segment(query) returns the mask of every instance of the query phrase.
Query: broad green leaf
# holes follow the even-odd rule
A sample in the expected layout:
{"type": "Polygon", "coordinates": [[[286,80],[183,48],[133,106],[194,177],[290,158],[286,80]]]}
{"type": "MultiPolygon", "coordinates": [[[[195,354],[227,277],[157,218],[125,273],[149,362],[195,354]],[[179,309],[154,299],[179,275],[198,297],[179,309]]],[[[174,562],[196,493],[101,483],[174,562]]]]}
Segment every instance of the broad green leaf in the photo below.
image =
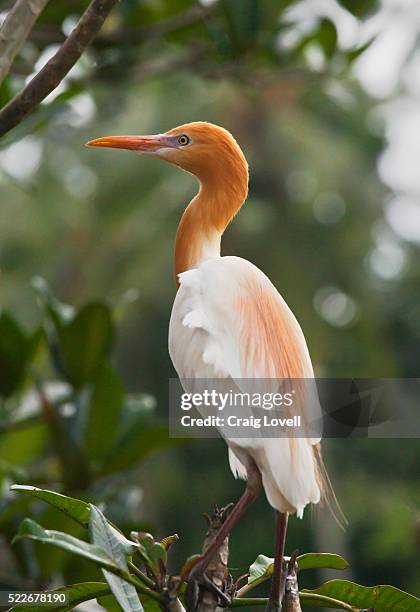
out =
{"type": "MultiPolygon", "coordinates": [[[[156,600],[149,597],[141,594],[140,597],[141,603],[145,612],[160,612],[161,608],[156,600]]],[[[179,607],[180,611],[183,608],[179,607]]]]}
{"type": "Polygon", "coordinates": [[[120,380],[115,372],[107,363],[100,371],[95,381],[89,403],[89,411],[86,432],[86,447],[89,458],[94,461],[102,458],[105,454],[113,445],[118,432],[119,419],[124,397],[124,390],[120,380]]]}
{"type": "MultiPolygon", "coordinates": [[[[107,522],[108,528],[112,534],[112,539],[113,543],[118,544],[119,548],[121,552],[124,557],[132,555],[137,549],[137,543],[130,540],[125,537],[123,533],[116,528],[103,514],[97,507],[92,504],[89,504],[90,510],[95,510],[96,514],[99,513],[102,518],[107,522]]],[[[89,523],[89,528],[91,528],[92,522],[92,515],[91,513],[89,523]]]]}
{"type": "MultiPolygon", "coordinates": [[[[84,501],[61,494],[53,491],[42,489],[36,487],[24,485],[12,485],[11,490],[29,495],[45,502],[56,508],[86,528],[89,524],[91,509],[92,505],[84,501]]],[[[124,535],[120,533],[116,527],[109,523],[111,528],[115,533],[116,537],[120,538],[121,543],[125,548],[127,554],[133,551],[134,543],[126,539],[124,535]]]]}
{"type": "Polygon", "coordinates": [[[0,318],[0,395],[7,397],[19,388],[28,370],[29,365],[41,336],[39,331],[35,332],[32,336],[25,333],[16,321],[7,313],[1,311],[0,318]]]}
{"type": "MultiPolygon", "coordinates": [[[[113,595],[111,594],[106,596],[101,597],[97,600],[100,605],[105,608],[106,612],[124,612],[123,610],[113,595]]],[[[156,600],[142,594],[139,594],[140,601],[142,605],[145,612],[161,612],[160,606],[156,600]]]]}
{"type": "Polygon", "coordinates": [[[185,441],[169,438],[167,426],[156,420],[155,416],[156,400],[151,394],[140,393],[135,395],[130,394],[125,397],[124,405],[120,415],[120,425],[117,439],[113,447],[106,456],[101,467],[101,472],[106,474],[112,472],[131,468],[147,454],[162,447],[168,447],[185,443],[185,441]]]}
{"type": "Polygon", "coordinates": [[[104,473],[110,473],[123,470],[131,467],[140,461],[150,452],[167,446],[171,446],[171,439],[169,439],[168,430],[166,426],[162,425],[145,425],[144,428],[138,425],[131,432],[120,439],[112,451],[107,457],[104,463],[103,470],[104,473]]]}
{"type": "Polygon", "coordinates": [[[103,597],[98,598],[97,602],[108,612],[124,612],[112,593],[109,588],[110,594],[103,597]]]}
{"type": "MultiPolygon", "coordinates": [[[[349,610],[349,604],[340,601],[326,596],[321,595],[317,594],[309,594],[305,592],[304,593],[300,592],[299,594],[300,598],[300,602],[304,609],[308,607],[327,609],[329,610],[332,609],[349,610]]],[[[350,608],[356,612],[362,612],[358,609],[350,608]]]]}
{"type": "Polygon", "coordinates": [[[44,501],[60,510],[80,524],[84,526],[87,526],[89,522],[90,512],[90,508],[89,504],[81,500],[69,497],[56,492],[25,485],[12,485],[11,490],[21,493],[27,494],[44,501]]]}
{"type": "MultiPolygon", "coordinates": [[[[47,609],[50,612],[69,612],[75,608],[75,606],[92,599],[101,598],[107,595],[110,591],[108,585],[103,582],[87,582],[83,583],[69,585],[47,592],[52,593],[61,593],[65,592],[68,596],[68,606],[62,606],[48,605],[47,609]]],[[[41,608],[37,605],[31,606],[26,605],[18,605],[11,608],[10,612],[24,609],[25,612],[39,612],[41,608]]]]}
{"type": "Polygon", "coordinates": [[[31,519],[26,518],[22,523],[18,533],[13,542],[26,538],[40,542],[44,544],[49,544],[60,548],[89,560],[101,567],[121,574],[120,568],[110,557],[105,551],[95,544],[91,544],[65,533],[57,531],[44,529],[43,527],[31,519]]]}
{"type": "Polygon", "coordinates": [[[70,322],[57,330],[63,369],[69,382],[77,389],[88,383],[93,382],[109,353],[113,336],[113,325],[110,310],[106,304],[99,302],[91,302],[82,308],[70,322]]]}
{"type": "Polygon", "coordinates": [[[420,599],[396,588],[391,586],[385,585],[370,587],[363,586],[344,580],[332,580],[327,582],[317,589],[311,590],[302,589],[302,593],[324,595],[342,601],[355,607],[365,609],[372,608],[377,612],[418,612],[420,609],[420,599]]]}
{"type": "Polygon", "coordinates": [[[297,557],[298,569],[302,570],[320,568],[328,569],[345,570],[348,566],[348,562],[343,558],[340,555],[328,553],[307,553],[297,557]]]}
{"type": "Polygon", "coordinates": [[[45,422],[37,422],[33,420],[25,424],[25,428],[8,431],[0,434],[0,454],[3,459],[13,465],[20,466],[25,466],[31,463],[43,450],[47,441],[48,433],[45,422]]]}
{"type": "MultiPolygon", "coordinates": [[[[91,505],[91,512],[89,524],[90,533],[94,544],[100,546],[124,572],[128,573],[127,556],[127,549],[122,540],[111,527],[102,513],[97,507],[91,505]]],[[[103,574],[108,583],[113,594],[125,612],[142,612],[143,610],[135,587],[124,580],[103,568],[103,574]]]]}
{"type": "Polygon", "coordinates": [[[258,0],[222,0],[221,6],[226,20],[227,30],[230,40],[233,53],[238,54],[244,51],[254,43],[259,31],[261,19],[261,12],[258,0]]]}

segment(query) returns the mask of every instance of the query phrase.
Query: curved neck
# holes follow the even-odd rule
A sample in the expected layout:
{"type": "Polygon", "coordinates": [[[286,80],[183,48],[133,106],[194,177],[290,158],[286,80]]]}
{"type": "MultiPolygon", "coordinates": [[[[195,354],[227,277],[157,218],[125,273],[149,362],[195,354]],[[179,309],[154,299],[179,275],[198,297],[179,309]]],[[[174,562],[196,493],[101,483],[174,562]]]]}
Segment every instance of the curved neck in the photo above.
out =
{"type": "Polygon", "coordinates": [[[221,237],[227,226],[241,207],[247,195],[248,174],[239,181],[228,181],[222,182],[212,179],[201,181],[199,193],[193,199],[185,210],[179,224],[176,237],[175,252],[175,272],[178,285],[178,274],[190,269],[194,268],[207,259],[220,256],[221,237]]]}

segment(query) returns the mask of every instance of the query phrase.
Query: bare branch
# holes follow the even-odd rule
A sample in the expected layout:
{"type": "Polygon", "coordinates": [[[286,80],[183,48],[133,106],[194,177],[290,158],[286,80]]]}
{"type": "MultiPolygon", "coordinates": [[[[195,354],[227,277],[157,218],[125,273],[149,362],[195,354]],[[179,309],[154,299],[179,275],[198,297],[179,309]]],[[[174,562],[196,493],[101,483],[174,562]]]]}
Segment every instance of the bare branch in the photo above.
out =
{"type": "MultiPolygon", "coordinates": [[[[198,586],[198,599],[196,609],[197,612],[215,612],[218,607],[222,606],[226,607],[230,602],[230,598],[227,593],[229,585],[230,578],[228,570],[229,546],[229,537],[226,537],[222,545],[215,556],[210,562],[202,579],[198,586]]],[[[215,507],[212,516],[205,515],[208,525],[208,530],[203,545],[203,555],[211,544],[232,509],[233,504],[231,503],[226,506],[221,508],[215,507]]]]}
{"type": "MultiPolygon", "coordinates": [[[[128,27],[119,28],[112,31],[100,34],[96,42],[98,45],[127,44],[135,44],[158,39],[193,26],[198,23],[203,22],[217,9],[218,2],[205,6],[197,4],[179,13],[177,13],[156,24],[150,24],[146,26],[128,27]]],[[[30,35],[30,40],[36,43],[43,44],[55,44],[63,42],[63,34],[60,28],[50,26],[43,24],[33,29],[30,35]]]]}
{"type": "Polygon", "coordinates": [[[1,27],[0,32],[0,85],[8,74],[14,59],[26,40],[35,22],[49,0],[17,0],[15,5],[11,9],[1,27]]]}
{"type": "Polygon", "coordinates": [[[283,612],[302,612],[299,595],[297,576],[297,563],[296,561],[299,551],[295,550],[292,554],[287,565],[287,572],[285,586],[285,593],[282,608],[283,612]]]}
{"type": "Polygon", "coordinates": [[[14,97],[0,112],[0,137],[17,125],[41,103],[59,84],[67,74],[99,31],[112,8],[117,4],[118,0],[92,0],[77,25],[60,48],[23,90],[14,97]]]}

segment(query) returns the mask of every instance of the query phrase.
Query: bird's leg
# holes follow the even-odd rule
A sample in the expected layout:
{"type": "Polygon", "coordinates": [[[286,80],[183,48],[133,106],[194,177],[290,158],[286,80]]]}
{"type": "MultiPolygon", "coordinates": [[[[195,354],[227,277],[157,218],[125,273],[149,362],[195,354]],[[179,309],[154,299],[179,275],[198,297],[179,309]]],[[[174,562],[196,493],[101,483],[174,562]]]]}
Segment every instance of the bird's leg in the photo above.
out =
{"type": "Polygon", "coordinates": [[[284,552],[288,518],[288,513],[283,513],[276,511],[276,545],[274,567],[272,583],[269,601],[265,612],[280,612],[285,585],[284,552]]]}
{"type": "Polygon", "coordinates": [[[239,500],[230,512],[212,541],[206,550],[192,568],[188,576],[188,582],[196,578],[204,573],[210,562],[233,528],[238,522],[250,504],[257,498],[262,486],[261,475],[254,461],[250,459],[247,466],[247,471],[248,477],[246,487],[244,492],[239,500]]]}

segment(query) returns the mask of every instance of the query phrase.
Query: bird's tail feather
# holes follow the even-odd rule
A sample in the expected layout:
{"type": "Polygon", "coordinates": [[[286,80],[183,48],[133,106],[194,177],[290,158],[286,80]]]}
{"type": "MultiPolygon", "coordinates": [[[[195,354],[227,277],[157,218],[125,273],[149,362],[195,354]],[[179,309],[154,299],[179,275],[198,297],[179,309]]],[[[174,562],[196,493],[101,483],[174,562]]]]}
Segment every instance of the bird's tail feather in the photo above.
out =
{"type": "Polygon", "coordinates": [[[321,492],[321,501],[327,505],[334,519],[341,528],[345,530],[348,521],[342,509],[336,496],[335,492],[323,460],[320,443],[313,446],[317,482],[321,492]]]}

